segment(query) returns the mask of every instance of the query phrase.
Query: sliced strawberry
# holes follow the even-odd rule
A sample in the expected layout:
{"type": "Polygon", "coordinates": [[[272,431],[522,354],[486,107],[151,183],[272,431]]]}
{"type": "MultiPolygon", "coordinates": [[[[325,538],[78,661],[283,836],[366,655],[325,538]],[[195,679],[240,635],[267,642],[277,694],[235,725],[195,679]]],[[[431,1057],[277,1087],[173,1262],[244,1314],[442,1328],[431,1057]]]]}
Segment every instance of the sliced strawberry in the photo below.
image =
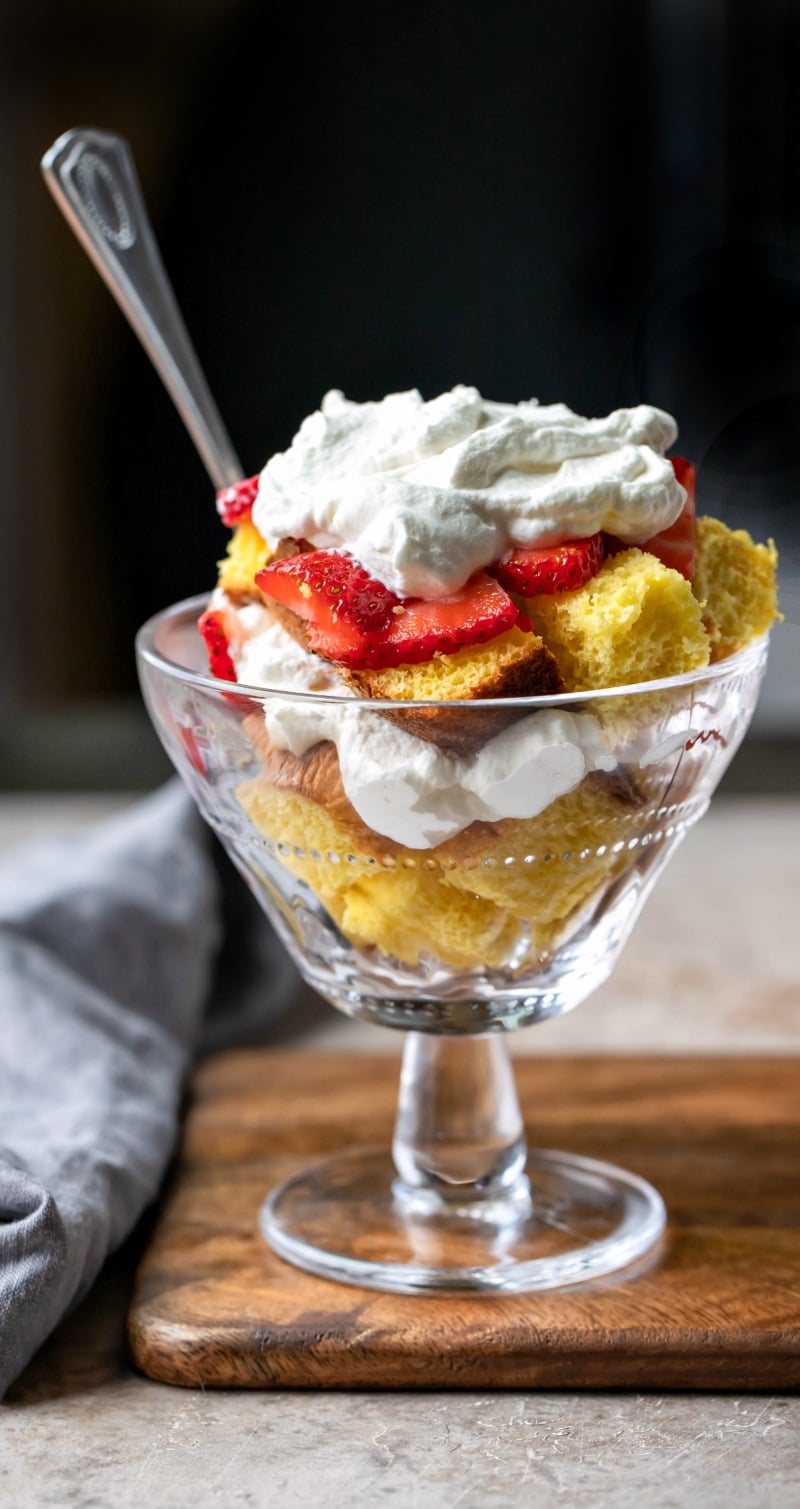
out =
{"type": "Polygon", "coordinates": [[[198,774],[205,777],[207,770],[206,764],[194,729],[188,724],[175,723],[175,727],[179,738],[183,746],[190,764],[198,774]]]}
{"type": "Polygon", "coordinates": [[[641,544],[640,548],[653,554],[666,566],[676,570],[691,582],[694,574],[696,559],[696,548],[694,524],[695,516],[695,493],[696,467],[684,458],[674,457],[672,463],[676,477],[687,493],[687,501],[682,511],[673,524],[641,544]]]}
{"type": "Polygon", "coordinates": [[[596,575],[602,564],[604,556],[604,544],[602,532],[587,538],[540,549],[514,549],[491,567],[492,573],[507,590],[521,593],[528,597],[543,594],[549,595],[575,590],[596,575]]]}
{"type": "Polygon", "coordinates": [[[202,614],[198,622],[198,628],[206,644],[211,674],[220,679],[233,682],[237,680],[236,671],[230,653],[224,625],[224,615],[218,611],[208,610],[202,614]]]}
{"type": "Polygon", "coordinates": [[[355,638],[354,626],[340,623],[332,627],[315,624],[309,626],[308,639],[310,647],[330,659],[356,669],[377,669],[428,662],[436,655],[451,654],[465,646],[487,642],[516,625],[520,618],[518,609],[497,582],[482,571],[475,574],[459,592],[438,600],[408,599],[394,609],[389,625],[380,635],[355,638]]]}
{"type": "Polygon", "coordinates": [[[381,633],[392,620],[393,611],[401,600],[349,556],[335,551],[324,550],[304,552],[271,564],[256,573],[255,581],[261,590],[289,608],[300,617],[327,630],[354,629],[358,640],[381,633]]]}
{"type": "Polygon", "coordinates": [[[681,457],[671,457],[670,460],[677,480],[686,491],[690,501],[694,506],[696,489],[696,466],[685,458],[681,457]]]}
{"type": "Polygon", "coordinates": [[[258,491],[259,475],[241,481],[234,485],[217,492],[216,497],[217,510],[222,520],[231,529],[240,523],[250,519],[254,502],[258,491]]]}
{"type": "Polygon", "coordinates": [[[516,624],[520,613],[499,584],[484,572],[476,573],[460,592],[439,600],[400,599],[350,557],[334,551],[307,552],[270,564],[256,574],[255,580],[260,589],[308,622],[308,646],[329,659],[354,668],[377,668],[428,661],[436,654],[452,653],[464,645],[486,641],[516,624]]]}

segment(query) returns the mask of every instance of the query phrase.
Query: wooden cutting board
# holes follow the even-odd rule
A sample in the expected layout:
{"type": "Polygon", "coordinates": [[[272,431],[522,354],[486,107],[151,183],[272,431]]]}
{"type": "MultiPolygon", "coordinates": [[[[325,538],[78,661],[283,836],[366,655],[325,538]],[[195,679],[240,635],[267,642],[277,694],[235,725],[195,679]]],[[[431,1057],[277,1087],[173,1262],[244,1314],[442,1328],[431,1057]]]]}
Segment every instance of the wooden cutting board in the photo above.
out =
{"type": "Polygon", "coordinates": [[[318,1279],[281,1262],[266,1247],[256,1225],[260,1203],[271,1186],[305,1163],[344,1147],[389,1145],[397,1090],[397,1062],[379,1057],[262,1050],[224,1054],[202,1065],[195,1078],[182,1152],[138,1279],[128,1327],[135,1364],[156,1380],[191,1386],[386,1388],[454,1387],[788,1389],[800,1386],[800,1060],[710,1058],[518,1059],[518,1086],[532,1141],[620,1163],[653,1182],[667,1202],[670,1228],[656,1255],[623,1274],[576,1288],[527,1296],[398,1297],[318,1279]]]}

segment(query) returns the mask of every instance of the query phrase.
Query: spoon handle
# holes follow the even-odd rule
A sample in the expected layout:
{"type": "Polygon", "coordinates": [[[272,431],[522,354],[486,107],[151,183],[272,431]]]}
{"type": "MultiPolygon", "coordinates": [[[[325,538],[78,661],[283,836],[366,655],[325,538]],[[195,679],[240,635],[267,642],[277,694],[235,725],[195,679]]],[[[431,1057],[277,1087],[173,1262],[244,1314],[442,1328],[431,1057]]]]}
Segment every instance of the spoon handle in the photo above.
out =
{"type": "Polygon", "coordinates": [[[76,128],[62,135],[42,158],[41,167],[47,185],[65,217],[99,271],[154,364],[178,410],[217,490],[241,480],[243,471],[202,372],[163,265],[144,202],[130,148],[122,137],[91,128],[76,128]]]}

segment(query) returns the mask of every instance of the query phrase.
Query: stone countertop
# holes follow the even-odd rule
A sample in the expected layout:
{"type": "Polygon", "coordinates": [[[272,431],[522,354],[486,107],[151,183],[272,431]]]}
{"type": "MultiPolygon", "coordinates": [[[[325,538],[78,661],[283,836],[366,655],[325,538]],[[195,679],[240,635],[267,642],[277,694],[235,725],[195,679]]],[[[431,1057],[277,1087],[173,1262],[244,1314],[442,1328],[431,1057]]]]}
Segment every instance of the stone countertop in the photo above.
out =
{"type": "MultiPolygon", "coordinates": [[[[205,1509],[215,1505],[378,1506],[390,1503],[400,1509],[486,1509],[510,1505],[684,1506],[724,1509],[737,1500],[752,1509],[795,1502],[800,1472],[800,1399],[792,1397],[586,1393],[399,1394],[183,1392],[134,1375],[124,1350],[124,1314],[141,1231],[110,1261],[88,1300],[57,1331],[0,1406],[0,1506],[107,1506],[149,1501],[169,1509],[205,1509]]],[[[764,798],[718,802],[684,843],[655,890],[612,979],[574,1014],[515,1035],[517,1052],[800,1052],[800,946],[797,933],[797,900],[800,895],[800,800],[764,798]]],[[[125,804],[127,796],[1,798],[0,848],[36,832],[72,829],[125,804]]],[[[346,1021],[309,998],[282,1040],[333,1051],[398,1050],[394,1034],[346,1021]]]]}

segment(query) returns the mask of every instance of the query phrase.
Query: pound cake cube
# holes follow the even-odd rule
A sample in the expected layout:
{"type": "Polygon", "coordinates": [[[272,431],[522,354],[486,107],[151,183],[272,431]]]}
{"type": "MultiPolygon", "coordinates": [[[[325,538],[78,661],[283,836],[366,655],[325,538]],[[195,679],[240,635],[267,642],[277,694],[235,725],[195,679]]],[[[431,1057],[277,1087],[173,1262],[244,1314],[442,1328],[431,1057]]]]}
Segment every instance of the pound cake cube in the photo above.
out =
{"type": "Polygon", "coordinates": [[[251,598],[258,596],[254,581],[255,573],[263,567],[272,554],[271,549],[251,520],[246,520],[238,525],[232,533],[225,556],[219,563],[218,586],[233,597],[244,596],[251,598]]]}
{"type": "Polygon", "coordinates": [[[689,581],[648,552],[632,548],[606,560],[598,574],[576,591],[524,600],[524,608],[556,660],[567,690],[587,690],[633,684],[693,670],[709,664],[710,644],[703,622],[701,607],[689,581]]]}
{"type": "Polygon", "coordinates": [[[378,670],[351,671],[347,677],[353,687],[367,697],[398,700],[433,700],[437,701],[472,700],[504,696],[541,694],[562,689],[560,678],[553,658],[538,636],[514,627],[486,642],[464,646],[452,653],[435,655],[431,660],[411,665],[401,665],[378,670]]]}
{"type": "MultiPolygon", "coordinates": [[[[453,702],[552,694],[564,689],[555,659],[537,634],[513,627],[487,643],[465,646],[451,654],[440,654],[423,663],[348,673],[346,678],[360,696],[372,699],[453,702]]],[[[385,712],[385,716],[409,733],[428,740],[453,753],[465,755],[506,726],[516,716],[515,709],[484,710],[473,716],[467,709],[439,707],[430,709],[418,708],[409,711],[385,712]]]]}
{"type": "Polygon", "coordinates": [[[392,873],[383,872],[358,878],[347,893],[340,927],[357,944],[380,947],[381,951],[405,963],[416,964],[421,956],[430,955],[455,968],[473,968],[479,963],[489,967],[503,967],[513,958],[523,939],[527,948],[527,931],[508,910],[469,892],[456,893],[443,883],[441,873],[400,869],[392,873]]]}
{"type": "Polygon", "coordinates": [[[502,966],[513,957],[526,930],[512,912],[467,890],[459,894],[446,885],[439,869],[427,870],[422,855],[391,845],[391,851],[376,854],[367,829],[368,850],[356,846],[352,823],[348,831],[320,805],[297,791],[272,787],[258,778],[240,786],[236,798],[261,833],[282,844],[284,866],[310,885],[335,922],[351,941],[362,947],[374,947],[406,963],[416,964],[421,954],[430,954],[455,968],[473,967],[477,960],[489,966],[502,966]]]}
{"type": "Polygon", "coordinates": [[[777,552],[772,539],[766,544],[756,544],[745,529],[732,530],[714,517],[698,517],[695,527],[697,554],[693,590],[701,604],[704,624],[710,640],[712,662],[723,659],[767,631],[773,622],[782,615],[778,612],[776,578],[777,552]]]}

